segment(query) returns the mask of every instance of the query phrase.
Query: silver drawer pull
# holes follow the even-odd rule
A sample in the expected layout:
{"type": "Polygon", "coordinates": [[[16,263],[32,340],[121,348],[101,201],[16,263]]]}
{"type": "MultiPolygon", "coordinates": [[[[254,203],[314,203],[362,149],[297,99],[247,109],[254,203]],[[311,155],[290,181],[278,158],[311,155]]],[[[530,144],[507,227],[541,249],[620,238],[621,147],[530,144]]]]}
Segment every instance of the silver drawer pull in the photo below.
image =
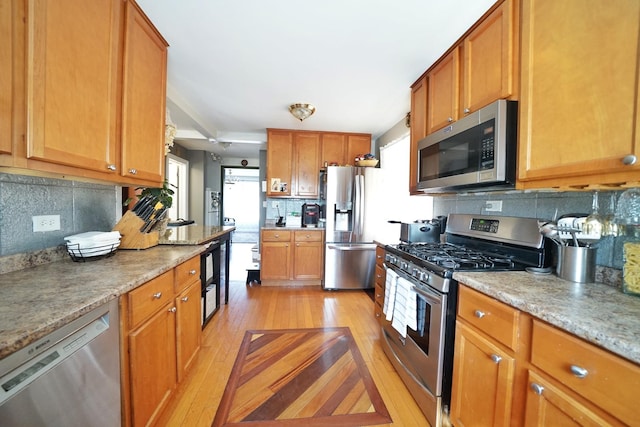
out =
{"type": "Polygon", "coordinates": [[[181,299],[182,302],[187,302],[189,298],[187,297],[189,296],[186,296],[182,298],[181,299]]]}
{"type": "Polygon", "coordinates": [[[115,171],[117,169],[115,164],[109,164],[108,166],[107,164],[107,169],[111,171],[115,171]]]}
{"type": "Polygon", "coordinates": [[[190,275],[194,275],[196,274],[196,270],[194,269],[190,270],[189,273],[190,275]]]}
{"type": "Polygon", "coordinates": [[[160,299],[162,296],[162,292],[158,292],[154,294],[153,293],[153,298],[156,299],[160,299]]]}
{"type": "Polygon", "coordinates": [[[585,369],[576,365],[571,365],[570,368],[571,372],[578,378],[584,378],[588,375],[588,371],[585,369]]]}
{"type": "Polygon", "coordinates": [[[627,155],[622,159],[622,163],[625,165],[633,165],[636,163],[637,159],[637,158],[635,155],[631,154],[628,155],[627,155]]]}
{"type": "Polygon", "coordinates": [[[492,361],[497,364],[499,364],[501,362],[502,358],[501,356],[494,354],[492,354],[491,357],[492,361]]]}
{"type": "Polygon", "coordinates": [[[530,386],[534,393],[535,393],[538,395],[542,395],[543,391],[544,391],[544,387],[536,383],[531,383],[531,386],[530,386]]]}
{"type": "Polygon", "coordinates": [[[137,174],[137,170],[134,168],[130,169],[129,168],[129,173],[133,174],[131,175],[135,175],[137,174]]]}
{"type": "Polygon", "coordinates": [[[479,310],[475,310],[474,314],[475,316],[475,317],[479,318],[479,319],[484,317],[485,315],[485,313],[484,312],[479,310]]]}
{"type": "Polygon", "coordinates": [[[168,310],[170,313],[175,313],[177,311],[176,307],[173,307],[168,310]]]}

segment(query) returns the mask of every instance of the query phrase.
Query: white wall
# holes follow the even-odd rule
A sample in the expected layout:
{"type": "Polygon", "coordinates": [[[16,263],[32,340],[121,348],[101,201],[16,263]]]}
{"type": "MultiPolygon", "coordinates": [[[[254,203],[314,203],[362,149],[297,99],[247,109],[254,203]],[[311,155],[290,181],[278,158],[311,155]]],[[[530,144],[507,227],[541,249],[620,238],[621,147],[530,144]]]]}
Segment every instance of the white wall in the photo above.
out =
{"type": "Polygon", "coordinates": [[[409,135],[386,145],[380,149],[380,168],[382,172],[379,184],[379,199],[380,213],[376,216],[379,227],[375,235],[375,240],[385,243],[394,243],[398,241],[401,227],[397,224],[389,224],[387,220],[395,220],[406,222],[433,218],[433,198],[429,196],[409,196],[409,164],[410,156],[409,135]]]}

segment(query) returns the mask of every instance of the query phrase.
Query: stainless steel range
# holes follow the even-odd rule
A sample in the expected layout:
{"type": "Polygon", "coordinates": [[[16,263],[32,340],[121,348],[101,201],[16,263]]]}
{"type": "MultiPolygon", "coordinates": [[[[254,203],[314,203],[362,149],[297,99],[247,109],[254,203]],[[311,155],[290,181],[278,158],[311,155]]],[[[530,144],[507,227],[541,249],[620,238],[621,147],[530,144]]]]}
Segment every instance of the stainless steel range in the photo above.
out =
{"type": "Polygon", "coordinates": [[[404,243],[386,246],[385,265],[387,269],[387,278],[384,307],[383,334],[383,349],[432,426],[441,426],[449,411],[454,347],[455,318],[458,286],[452,276],[455,271],[506,271],[523,270],[528,267],[541,268],[549,267],[552,259],[551,247],[539,232],[538,221],[532,218],[502,217],[464,214],[449,214],[444,243],[404,243]]]}

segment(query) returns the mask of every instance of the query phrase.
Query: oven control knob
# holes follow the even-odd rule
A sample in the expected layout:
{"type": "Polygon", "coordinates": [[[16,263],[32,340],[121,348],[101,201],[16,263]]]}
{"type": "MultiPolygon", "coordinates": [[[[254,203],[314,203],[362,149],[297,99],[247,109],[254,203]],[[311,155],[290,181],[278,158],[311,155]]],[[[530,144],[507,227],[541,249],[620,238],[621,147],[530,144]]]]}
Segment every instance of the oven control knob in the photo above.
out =
{"type": "Polygon", "coordinates": [[[412,271],[412,276],[418,278],[419,278],[421,272],[420,272],[418,268],[413,268],[412,271]]]}
{"type": "Polygon", "coordinates": [[[403,261],[400,262],[400,267],[401,269],[406,271],[409,267],[408,263],[403,261]]]}

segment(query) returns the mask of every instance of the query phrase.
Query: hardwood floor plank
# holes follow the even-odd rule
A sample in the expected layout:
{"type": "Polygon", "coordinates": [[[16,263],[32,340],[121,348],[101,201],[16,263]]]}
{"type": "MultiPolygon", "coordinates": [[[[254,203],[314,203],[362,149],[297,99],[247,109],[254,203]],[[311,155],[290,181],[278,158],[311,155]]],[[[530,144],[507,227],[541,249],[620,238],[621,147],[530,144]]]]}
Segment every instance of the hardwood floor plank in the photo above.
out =
{"type": "MultiPolygon", "coordinates": [[[[159,419],[158,426],[195,427],[209,427],[219,407],[222,397],[246,330],[349,327],[365,364],[393,420],[385,426],[428,426],[427,422],[381,349],[379,325],[373,314],[374,302],[362,291],[326,292],[317,287],[304,288],[246,286],[244,282],[231,282],[228,305],[222,305],[203,331],[202,347],[193,368],[172,396],[172,401],[159,419]]],[[[300,406],[312,406],[312,400],[307,397],[300,402],[300,406]]],[[[315,406],[323,404],[321,397],[313,397],[320,400],[315,406]]]]}

